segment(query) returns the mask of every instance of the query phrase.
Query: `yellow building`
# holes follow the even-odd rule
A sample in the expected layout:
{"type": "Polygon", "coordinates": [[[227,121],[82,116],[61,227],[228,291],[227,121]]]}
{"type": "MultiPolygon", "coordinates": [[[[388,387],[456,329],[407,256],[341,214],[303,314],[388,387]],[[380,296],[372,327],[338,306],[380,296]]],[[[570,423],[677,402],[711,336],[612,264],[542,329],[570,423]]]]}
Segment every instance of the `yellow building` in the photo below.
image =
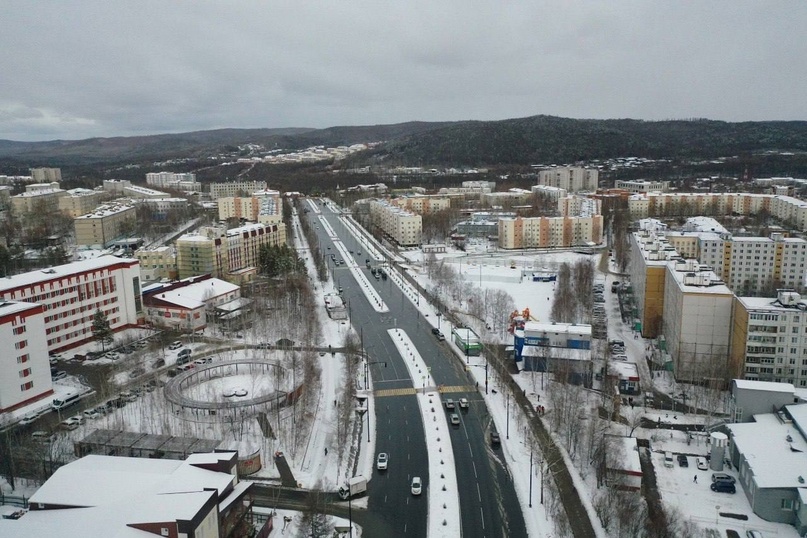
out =
{"type": "Polygon", "coordinates": [[[384,200],[372,200],[369,205],[369,210],[373,225],[377,227],[390,239],[401,246],[415,246],[420,244],[422,232],[422,217],[400,207],[391,204],[384,200]]]}
{"type": "Polygon", "coordinates": [[[224,221],[230,219],[242,219],[253,222],[258,222],[264,224],[282,224],[282,205],[279,191],[271,190],[264,190],[254,193],[249,197],[223,197],[218,199],[218,205],[219,219],[224,221]]]}
{"type": "Polygon", "coordinates": [[[174,248],[166,246],[162,246],[148,249],[140,249],[135,252],[134,256],[140,261],[141,277],[143,281],[148,282],[158,281],[163,279],[176,280],[178,275],[177,269],[176,252],[174,248]]]}
{"type": "Polygon", "coordinates": [[[127,205],[110,204],[100,206],[92,212],[74,219],[76,244],[101,248],[105,248],[125,232],[125,228],[134,224],[136,219],[136,213],[135,208],[127,205]]]}
{"type": "Polygon", "coordinates": [[[567,217],[501,218],[498,222],[498,235],[499,247],[505,249],[546,248],[565,248],[602,243],[603,216],[598,215],[587,217],[567,217]]]}
{"type": "Polygon", "coordinates": [[[679,254],[663,235],[657,235],[654,230],[641,230],[631,235],[631,245],[630,280],[637,309],[637,316],[641,326],[641,333],[646,338],[655,338],[661,333],[664,308],[664,299],[665,283],[668,261],[680,258],[679,254]]]}
{"type": "Polygon", "coordinates": [[[91,212],[100,204],[102,193],[97,191],[80,188],[68,190],[66,195],[58,198],[59,210],[68,213],[72,219],[91,212]]]}
{"type": "Polygon", "coordinates": [[[53,213],[59,211],[59,199],[67,195],[67,191],[61,189],[56,187],[49,187],[47,188],[28,190],[25,192],[11,197],[12,207],[17,214],[32,212],[53,213]]]}
{"type": "Polygon", "coordinates": [[[391,199],[390,203],[395,206],[420,215],[429,214],[448,209],[450,208],[450,198],[445,196],[424,195],[422,196],[408,196],[391,199]]]}

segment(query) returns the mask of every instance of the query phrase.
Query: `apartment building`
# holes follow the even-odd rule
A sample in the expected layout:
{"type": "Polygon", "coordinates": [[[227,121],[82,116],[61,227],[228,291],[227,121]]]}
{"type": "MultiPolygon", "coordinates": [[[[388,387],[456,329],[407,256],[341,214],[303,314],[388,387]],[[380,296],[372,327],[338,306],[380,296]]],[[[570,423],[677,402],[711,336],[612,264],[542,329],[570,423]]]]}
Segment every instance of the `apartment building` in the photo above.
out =
{"type": "Polygon", "coordinates": [[[218,205],[219,219],[223,221],[230,219],[242,219],[253,222],[258,222],[264,224],[282,224],[282,203],[279,191],[265,189],[254,193],[248,197],[222,197],[218,199],[218,205]]]}
{"type": "Polygon", "coordinates": [[[730,368],[733,376],[749,380],[768,381],[780,383],[789,383],[797,387],[807,387],[807,301],[799,294],[790,290],[779,290],[775,298],[767,297],[734,297],[733,306],[730,357],[730,368]]]}
{"type": "Polygon", "coordinates": [[[173,280],[178,277],[176,258],[176,251],[173,247],[167,246],[162,246],[146,249],[138,249],[133,255],[139,260],[140,264],[141,277],[143,282],[153,282],[165,279],[173,280]]]}
{"type": "Polygon", "coordinates": [[[95,248],[105,248],[122,235],[126,228],[134,224],[136,219],[136,212],[133,206],[118,204],[108,204],[97,207],[93,212],[81,216],[74,219],[76,244],[88,246],[95,248]]]}
{"type": "Polygon", "coordinates": [[[167,188],[184,191],[193,192],[201,192],[202,188],[201,183],[197,182],[195,174],[189,173],[158,172],[156,173],[146,173],[146,180],[147,184],[160,188],[167,188]]]}
{"type": "Polygon", "coordinates": [[[585,196],[572,195],[563,197],[558,199],[558,211],[562,217],[591,217],[601,214],[602,203],[601,199],[585,197],[585,196]]]}
{"type": "Polygon", "coordinates": [[[372,224],[376,226],[391,240],[401,246],[416,246],[421,243],[422,227],[422,217],[392,204],[385,200],[371,200],[369,204],[369,211],[372,224]]]}
{"type": "Polygon", "coordinates": [[[30,169],[32,180],[36,182],[61,182],[62,176],[60,168],[51,168],[40,167],[30,169]]]}
{"type": "Polygon", "coordinates": [[[621,190],[625,190],[632,193],[645,193],[665,192],[669,190],[669,181],[628,180],[617,180],[615,183],[615,188],[621,190]]]}
{"type": "Polygon", "coordinates": [[[732,214],[743,215],[756,214],[763,210],[767,211],[776,218],[787,222],[799,231],[807,231],[807,202],[794,197],[777,195],[745,193],[650,193],[631,196],[627,202],[632,220],[657,216],[722,215],[732,214]]]}
{"type": "Polygon", "coordinates": [[[599,215],[588,217],[565,217],[503,218],[499,220],[498,229],[498,243],[500,248],[507,249],[546,248],[564,248],[602,243],[603,216],[599,215]]]}
{"type": "Polygon", "coordinates": [[[639,224],[644,228],[631,234],[630,243],[631,253],[629,270],[634,299],[636,304],[639,325],[638,329],[644,338],[656,338],[661,334],[664,311],[664,293],[668,262],[681,257],[667,239],[663,232],[650,225],[651,223],[645,222],[639,224]]]}
{"type": "Polygon", "coordinates": [[[58,188],[58,183],[48,184],[28,185],[31,189],[17,195],[11,196],[11,203],[14,210],[17,214],[27,213],[31,212],[52,213],[59,211],[59,199],[68,195],[65,190],[58,188]]]}
{"type": "Polygon", "coordinates": [[[562,188],[569,192],[588,191],[595,192],[598,186],[599,173],[597,169],[589,169],[581,167],[563,167],[543,170],[538,172],[538,184],[552,186],[562,188]]]}
{"type": "Polygon", "coordinates": [[[265,191],[267,188],[267,183],[264,181],[236,181],[234,182],[212,183],[209,185],[210,191],[210,197],[214,200],[226,197],[242,197],[260,191],[265,191]]]}
{"type": "Polygon", "coordinates": [[[729,350],[733,293],[713,272],[704,270],[697,260],[667,262],[664,289],[662,327],[667,351],[672,359],[676,379],[693,381],[714,378],[724,379],[727,372],[729,350]]]}
{"type": "Polygon", "coordinates": [[[93,340],[92,325],[95,312],[100,309],[106,314],[111,328],[115,331],[138,325],[142,318],[139,261],[106,255],[100,257],[0,279],[0,298],[5,301],[18,301],[42,305],[45,327],[45,341],[49,352],[65,350],[93,340]]]}
{"type": "Polygon", "coordinates": [[[527,205],[532,202],[533,192],[529,190],[514,188],[504,192],[496,192],[484,193],[480,195],[480,201],[485,205],[503,207],[517,205],[527,205]]]}
{"type": "Polygon", "coordinates": [[[73,218],[92,212],[101,203],[102,193],[98,191],[81,188],[66,190],[66,194],[58,199],[59,210],[68,214],[73,218]]]}
{"type": "Polygon", "coordinates": [[[189,208],[190,204],[189,200],[185,198],[167,197],[153,198],[139,200],[137,203],[148,207],[151,211],[150,219],[154,221],[163,221],[167,219],[169,215],[175,212],[185,210],[189,208]]]}
{"type": "Polygon", "coordinates": [[[410,212],[421,215],[433,213],[448,209],[450,208],[450,198],[438,195],[423,195],[419,196],[405,196],[391,199],[390,203],[395,206],[410,212]]]}
{"type": "Polygon", "coordinates": [[[250,224],[228,230],[212,227],[203,228],[196,232],[184,235],[176,240],[177,266],[179,278],[183,279],[208,273],[215,277],[231,281],[242,281],[257,273],[260,249],[266,245],[285,245],[285,229],[279,225],[250,224]]]}
{"type": "Polygon", "coordinates": [[[43,305],[34,303],[2,300],[0,304],[0,371],[4,373],[0,377],[0,414],[10,412],[47,397],[53,394],[47,348],[43,305]]]}
{"type": "Polygon", "coordinates": [[[531,192],[545,198],[555,201],[557,201],[567,196],[568,194],[568,190],[562,188],[545,185],[536,185],[531,187],[531,192]]]}

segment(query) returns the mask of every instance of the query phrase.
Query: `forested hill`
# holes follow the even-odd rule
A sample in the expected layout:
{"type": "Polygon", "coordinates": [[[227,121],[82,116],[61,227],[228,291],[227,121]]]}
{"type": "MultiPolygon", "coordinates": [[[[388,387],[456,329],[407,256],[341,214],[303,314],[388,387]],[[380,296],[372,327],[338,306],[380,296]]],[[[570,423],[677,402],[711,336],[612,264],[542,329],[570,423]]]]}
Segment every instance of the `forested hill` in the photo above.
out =
{"type": "Polygon", "coordinates": [[[705,120],[678,121],[604,120],[582,120],[545,116],[534,116],[525,118],[485,122],[472,121],[452,124],[441,128],[391,141],[381,149],[386,159],[392,162],[472,166],[504,164],[566,163],[584,160],[631,156],[653,158],[708,158],[766,151],[807,151],[807,121],[733,123],[705,120]]]}
{"type": "Polygon", "coordinates": [[[284,129],[224,129],[177,134],[37,142],[0,141],[0,159],[23,166],[69,165],[142,162],[178,158],[193,158],[231,152],[246,144],[257,144],[267,149],[295,150],[317,145],[334,146],[365,142],[385,142],[369,154],[359,154],[351,159],[351,164],[363,161],[414,166],[463,166],[547,164],[618,157],[677,158],[710,158],[768,151],[791,152],[807,152],[807,121],[734,123],[706,120],[678,121],[604,120],[583,120],[545,116],[498,121],[428,122],[411,122],[389,125],[332,127],[325,129],[294,128],[284,129]]]}

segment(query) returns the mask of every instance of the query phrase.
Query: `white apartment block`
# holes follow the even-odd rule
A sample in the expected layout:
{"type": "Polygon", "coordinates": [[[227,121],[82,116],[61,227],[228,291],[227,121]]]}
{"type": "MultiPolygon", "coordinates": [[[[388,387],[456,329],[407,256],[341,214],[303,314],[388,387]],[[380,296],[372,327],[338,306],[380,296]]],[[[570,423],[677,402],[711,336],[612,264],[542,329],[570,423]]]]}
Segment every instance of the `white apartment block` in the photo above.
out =
{"type": "Polygon", "coordinates": [[[0,301],[0,369],[3,373],[0,377],[0,415],[28,405],[53,393],[51,379],[43,309],[42,304],[14,301],[0,301]]]}
{"type": "Polygon", "coordinates": [[[391,199],[390,203],[407,211],[421,215],[433,213],[448,209],[450,208],[450,198],[438,195],[422,195],[420,196],[407,196],[391,199]]]}
{"type": "Polygon", "coordinates": [[[579,167],[565,167],[542,170],[538,172],[538,184],[552,186],[562,188],[570,192],[587,191],[593,192],[597,190],[599,174],[598,170],[579,167]]]}
{"type": "Polygon", "coordinates": [[[672,261],[667,264],[664,288],[662,327],[668,353],[673,361],[676,380],[702,380],[708,378],[725,378],[727,372],[730,337],[733,293],[713,272],[703,270],[697,260],[672,261]]]}
{"type": "Polygon", "coordinates": [[[733,307],[730,361],[733,376],[744,379],[785,383],[790,383],[797,387],[807,387],[807,303],[799,294],[792,291],[780,290],[776,298],[748,297],[735,297],[733,307]]]}
{"type": "Polygon", "coordinates": [[[60,168],[44,168],[31,168],[31,179],[36,182],[61,182],[62,177],[60,168]]]}
{"type": "Polygon", "coordinates": [[[225,197],[242,197],[249,194],[267,189],[267,183],[264,181],[238,181],[234,182],[210,183],[210,197],[214,200],[225,197]]]}
{"type": "Polygon", "coordinates": [[[807,202],[790,196],[744,193],[649,193],[633,195],[629,198],[628,205],[632,219],[663,216],[716,215],[736,214],[748,215],[757,213],[764,209],[776,218],[787,222],[800,231],[807,231],[807,202]]]}
{"type": "Polygon", "coordinates": [[[615,183],[615,189],[625,190],[634,193],[666,192],[669,188],[669,181],[629,180],[617,180],[615,183]]]}
{"type": "Polygon", "coordinates": [[[561,197],[558,201],[558,210],[561,216],[566,217],[590,217],[602,214],[601,213],[602,202],[601,199],[575,195],[561,197]]]}
{"type": "Polygon", "coordinates": [[[416,246],[421,243],[422,225],[422,217],[399,207],[395,206],[384,200],[371,200],[369,206],[371,220],[385,235],[400,246],[416,246]]]}
{"type": "Polygon", "coordinates": [[[503,207],[515,205],[527,205],[532,202],[533,192],[529,190],[514,188],[504,192],[496,192],[484,193],[480,195],[480,201],[484,204],[494,207],[503,207]]]}
{"type": "Polygon", "coordinates": [[[498,246],[503,249],[556,248],[567,248],[575,246],[585,246],[602,243],[603,216],[598,215],[589,217],[542,217],[526,218],[520,217],[499,219],[498,226],[498,246]]]}
{"type": "Polygon", "coordinates": [[[17,214],[32,212],[54,213],[59,210],[59,199],[67,195],[67,191],[49,186],[46,188],[30,190],[17,195],[11,196],[11,203],[14,210],[17,214]]]}
{"type": "Polygon", "coordinates": [[[197,182],[195,174],[191,173],[156,172],[156,173],[146,173],[146,180],[147,184],[160,188],[167,188],[190,192],[201,192],[202,188],[201,183],[197,182]]]}
{"type": "Polygon", "coordinates": [[[568,195],[568,191],[562,188],[545,185],[536,185],[531,187],[531,192],[540,196],[551,200],[556,201],[568,195]]]}
{"type": "Polygon", "coordinates": [[[49,352],[66,350],[93,340],[92,326],[95,312],[100,309],[106,314],[111,328],[115,331],[139,325],[142,314],[139,261],[106,255],[91,259],[8,277],[0,280],[0,298],[5,301],[17,301],[39,304],[43,307],[45,330],[44,341],[49,352]]]}

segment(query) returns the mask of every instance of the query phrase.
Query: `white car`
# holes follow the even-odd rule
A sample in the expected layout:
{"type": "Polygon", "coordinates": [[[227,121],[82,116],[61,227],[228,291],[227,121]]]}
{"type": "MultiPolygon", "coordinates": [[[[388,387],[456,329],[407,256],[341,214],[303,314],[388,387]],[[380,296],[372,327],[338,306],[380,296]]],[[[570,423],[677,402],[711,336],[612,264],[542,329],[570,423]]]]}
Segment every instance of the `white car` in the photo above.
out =
{"type": "Polygon", "coordinates": [[[39,417],[38,415],[34,414],[29,414],[24,417],[19,421],[19,425],[23,425],[22,426],[31,424],[36,421],[39,417]]]}
{"type": "Polygon", "coordinates": [[[88,419],[94,420],[100,418],[101,414],[95,409],[90,409],[83,412],[83,416],[88,419]]]}
{"type": "Polygon", "coordinates": [[[459,404],[460,408],[465,408],[466,410],[469,406],[469,403],[467,399],[468,398],[460,398],[459,400],[459,404]]]}
{"type": "Polygon", "coordinates": [[[412,478],[411,487],[411,495],[420,495],[422,492],[422,482],[420,477],[416,476],[412,478]]]}
{"type": "Polygon", "coordinates": [[[388,454],[383,452],[378,454],[377,461],[377,469],[380,470],[386,470],[388,465],[388,454]]]}
{"type": "Polygon", "coordinates": [[[707,470],[708,468],[708,464],[705,458],[703,457],[697,457],[696,460],[696,465],[699,470],[707,470]]]}
{"type": "Polygon", "coordinates": [[[452,413],[450,416],[450,420],[452,425],[459,425],[460,421],[459,417],[456,413],[452,413]]]}

